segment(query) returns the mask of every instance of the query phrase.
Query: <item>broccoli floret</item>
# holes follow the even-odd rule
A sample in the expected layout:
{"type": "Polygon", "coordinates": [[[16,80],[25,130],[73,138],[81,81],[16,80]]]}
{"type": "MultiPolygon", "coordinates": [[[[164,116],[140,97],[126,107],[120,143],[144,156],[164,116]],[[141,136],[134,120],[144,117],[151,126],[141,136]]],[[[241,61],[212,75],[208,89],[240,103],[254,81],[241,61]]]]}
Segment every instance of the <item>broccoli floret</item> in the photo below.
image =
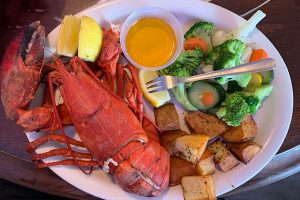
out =
{"type": "Polygon", "coordinates": [[[228,33],[226,33],[223,31],[219,31],[215,32],[212,36],[214,43],[214,45],[219,45],[226,41],[230,39],[238,39],[244,42],[245,42],[249,35],[255,28],[258,23],[266,16],[266,14],[259,10],[249,19],[249,20],[240,26],[236,29],[228,33]]]}
{"type": "MultiPolygon", "coordinates": [[[[211,51],[207,56],[206,59],[206,63],[208,63],[213,64],[213,68],[215,71],[234,67],[240,65],[240,57],[242,54],[245,48],[246,47],[244,43],[239,40],[233,39],[231,39],[218,46],[211,51]]],[[[251,79],[251,75],[249,74],[243,74],[241,75],[229,76],[217,78],[215,79],[218,83],[223,84],[227,83],[228,81],[233,80],[237,81],[240,86],[245,88],[251,79]]]]}
{"type": "Polygon", "coordinates": [[[224,121],[227,125],[232,126],[239,126],[243,120],[246,114],[249,113],[249,107],[245,99],[238,93],[232,93],[234,94],[227,95],[227,96],[224,103],[223,104],[216,113],[217,116],[224,121]]]}
{"type": "Polygon", "coordinates": [[[186,68],[180,63],[175,61],[173,64],[166,68],[159,71],[158,73],[160,76],[171,75],[169,76],[184,77],[189,76],[190,72],[190,69],[186,67],[186,68]]]}
{"type": "MultiPolygon", "coordinates": [[[[213,68],[215,70],[221,70],[223,69],[235,67],[235,66],[240,65],[240,60],[238,55],[233,53],[229,51],[225,51],[215,62],[213,68]]],[[[220,77],[215,79],[219,84],[224,84],[231,80],[235,80],[241,87],[246,87],[249,82],[251,79],[251,74],[243,74],[241,75],[237,75],[220,77]]]]}
{"type": "Polygon", "coordinates": [[[249,113],[253,115],[253,113],[254,115],[260,106],[261,105],[261,101],[258,97],[254,96],[248,96],[244,97],[244,98],[247,103],[249,107],[249,113]]]}
{"type": "Polygon", "coordinates": [[[225,51],[229,51],[235,54],[238,54],[240,56],[243,52],[246,47],[245,43],[244,43],[241,41],[237,39],[231,39],[227,41],[222,44],[221,46],[224,52],[225,51]]]}
{"type": "Polygon", "coordinates": [[[213,48],[213,50],[208,53],[205,58],[205,63],[208,64],[212,64],[216,61],[214,60],[217,60],[220,55],[222,51],[220,50],[222,49],[221,46],[216,46],[218,47],[213,48]]]}
{"type": "Polygon", "coordinates": [[[213,68],[214,71],[230,68],[240,64],[239,60],[239,56],[238,55],[228,51],[224,51],[221,56],[220,56],[216,59],[214,63],[213,68]]]}
{"type": "Polygon", "coordinates": [[[257,89],[253,92],[244,92],[246,91],[237,92],[230,94],[227,95],[225,100],[222,104],[221,106],[216,113],[217,116],[224,121],[227,125],[234,126],[239,126],[243,119],[246,114],[255,114],[259,107],[261,106],[263,99],[270,95],[271,92],[273,88],[273,86],[269,84],[256,88],[257,89]]]}
{"type": "Polygon", "coordinates": [[[208,64],[213,64],[221,55],[222,57],[225,52],[230,52],[237,55],[239,57],[241,56],[246,46],[244,43],[239,40],[233,39],[231,39],[216,47],[206,56],[205,62],[208,64]]]}
{"type": "Polygon", "coordinates": [[[159,75],[164,75],[162,76],[169,75],[178,77],[182,77],[191,76],[193,71],[201,64],[203,56],[203,54],[202,50],[197,48],[198,49],[192,50],[182,51],[180,55],[175,62],[168,67],[159,71],[159,75]]]}
{"type": "Polygon", "coordinates": [[[249,113],[251,114],[255,114],[258,109],[261,105],[263,100],[271,94],[273,87],[272,85],[268,84],[267,85],[263,85],[255,89],[254,92],[249,92],[241,91],[240,93],[243,97],[247,103],[249,107],[249,113]]]}
{"type": "Polygon", "coordinates": [[[208,53],[212,48],[212,46],[210,36],[212,32],[213,32],[215,28],[214,24],[209,22],[200,21],[196,23],[184,34],[185,39],[190,39],[188,38],[196,37],[204,39],[206,41],[208,48],[208,53]]]}
{"type": "Polygon", "coordinates": [[[235,92],[241,91],[244,89],[236,82],[238,81],[230,81],[228,82],[227,91],[225,91],[229,94],[231,94],[235,92]]]}

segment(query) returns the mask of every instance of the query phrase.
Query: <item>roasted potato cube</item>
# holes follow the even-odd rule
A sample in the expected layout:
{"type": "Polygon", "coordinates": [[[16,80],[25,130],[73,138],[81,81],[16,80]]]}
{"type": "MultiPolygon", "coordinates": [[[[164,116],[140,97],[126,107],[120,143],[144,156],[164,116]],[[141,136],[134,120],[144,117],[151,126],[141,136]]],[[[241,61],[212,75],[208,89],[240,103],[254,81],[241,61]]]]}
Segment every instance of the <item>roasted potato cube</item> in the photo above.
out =
{"type": "Polygon", "coordinates": [[[187,161],[179,157],[173,156],[171,156],[170,159],[170,179],[169,184],[170,186],[174,186],[180,184],[181,182],[182,177],[194,175],[195,167],[193,164],[193,163],[187,161]]]}
{"type": "Polygon", "coordinates": [[[162,144],[168,151],[171,154],[169,155],[174,155],[174,148],[175,140],[179,137],[185,135],[187,135],[187,133],[181,130],[173,130],[171,131],[166,131],[161,134],[162,144]]]}
{"type": "Polygon", "coordinates": [[[195,112],[191,112],[185,116],[185,121],[188,127],[191,131],[192,133],[201,134],[206,134],[213,138],[222,134],[228,129],[228,127],[223,121],[219,119],[214,115],[210,114],[206,114],[199,111],[195,112]]]}
{"type": "Polygon", "coordinates": [[[169,103],[158,108],[154,108],[155,121],[159,128],[163,131],[171,130],[175,130],[180,129],[180,127],[179,118],[174,105],[175,104],[169,103]]]}
{"type": "Polygon", "coordinates": [[[262,146],[252,141],[245,141],[247,142],[237,143],[228,143],[228,146],[231,152],[240,160],[246,164],[250,162],[250,160],[256,156],[259,153],[262,148],[262,146]]]}
{"type": "Polygon", "coordinates": [[[216,196],[214,184],[211,176],[187,176],[182,178],[181,182],[185,200],[216,200],[216,196]]]}
{"type": "Polygon", "coordinates": [[[208,135],[194,134],[191,134],[179,137],[175,140],[174,153],[182,158],[195,164],[198,162],[202,155],[206,147],[209,137],[208,135]]]}
{"type": "Polygon", "coordinates": [[[225,172],[228,171],[233,168],[239,164],[239,161],[234,156],[226,147],[222,142],[218,141],[208,146],[208,149],[215,155],[214,158],[215,163],[218,165],[221,170],[225,172]]]}
{"type": "Polygon", "coordinates": [[[236,127],[230,127],[223,135],[223,137],[226,141],[231,142],[243,142],[249,140],[253,138],[257,135],[257,128],[256,123],[252,117],[251,115],[246,115],[243,121],[240,126],[236,127]]]}
{"type": "Polygon", "coordinates": [[[195,171],[196,175],[200,175],[201,176],[206,175],[210,175],[214,174],[216,169],[215,164],[213,160],[214,159],[214,155],[210,150],[206,149],[205,150],[199,161],[196,165],[195,171]]]}

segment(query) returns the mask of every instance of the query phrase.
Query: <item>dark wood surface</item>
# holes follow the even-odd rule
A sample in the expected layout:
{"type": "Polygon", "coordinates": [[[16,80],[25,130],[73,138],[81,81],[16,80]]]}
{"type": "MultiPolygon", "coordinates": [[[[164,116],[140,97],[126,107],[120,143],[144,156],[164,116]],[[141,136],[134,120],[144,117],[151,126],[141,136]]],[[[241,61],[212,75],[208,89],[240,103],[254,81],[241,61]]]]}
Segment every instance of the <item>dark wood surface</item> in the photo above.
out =
{"type": "MultiPolygon", "coordinates": [[[[300,1],[296,0],[283,1],[279,0],[273,0],[262,9],[268,16],[261,22],[258,27],[272,42],[281,54],[285,61],[290,73],[293,85],[294,93],[294,110],[292,122],[287,136],[279,152],[285,151],[299,144],[300,144],[300,125],[299,121],[300,115],[299,103],[300,99],[300,90],[298,86],[300,85],[300,67],[298,67],[300,47],[300,1]]],[[[4,153],[0,151],[0,178],[5,179],[18,184],[45,192],[64,196],[82,199],[89,198],[90,196],[73,187],[55,175],[49,169],[37,170],[30,161],[30,156],[25,151],[25,147],[27,140],[24,132],[11,121],[6,119],[2,107],[0,109],[0,150],[4,151],[24,159],[23,160],[4,153]]],[[[47,34],[60,23],[53,18],[58,17],[62,18],[65,14],[74,14],[98,2],[94,0],[83,0],[79,1],[65,0],[26,0],[28,1],[15,0],[9,1],[1,2],[0,11],[0,58],[2,58],[6,45],[23,26],[35,20],[40,20],[46,28],[47,34]]],[[[213,0],[214,3],[230,10],[238,14],[242,14],[254,7],[262,2],[262,0],[213,0]]]]}

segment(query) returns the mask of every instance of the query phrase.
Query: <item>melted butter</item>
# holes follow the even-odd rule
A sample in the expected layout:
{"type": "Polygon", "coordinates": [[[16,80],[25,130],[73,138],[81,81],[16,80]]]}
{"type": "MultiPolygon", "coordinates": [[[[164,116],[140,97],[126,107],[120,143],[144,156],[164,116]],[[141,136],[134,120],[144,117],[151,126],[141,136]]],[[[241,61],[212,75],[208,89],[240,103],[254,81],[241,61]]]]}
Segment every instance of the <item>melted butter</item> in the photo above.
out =
{"type": "Polygon", "coordinates": [[[156,67],[164,64],[168,62],[171,58],[176,49],[176,38],[174,32],[170,26],[164,21],[160,19],[156,18],[152,18],[144,18],[140,20],[130,28],[127,35],[126,42],[126,48],[129,55],[135,62],[141,65],[148,67],[156,67]]]}

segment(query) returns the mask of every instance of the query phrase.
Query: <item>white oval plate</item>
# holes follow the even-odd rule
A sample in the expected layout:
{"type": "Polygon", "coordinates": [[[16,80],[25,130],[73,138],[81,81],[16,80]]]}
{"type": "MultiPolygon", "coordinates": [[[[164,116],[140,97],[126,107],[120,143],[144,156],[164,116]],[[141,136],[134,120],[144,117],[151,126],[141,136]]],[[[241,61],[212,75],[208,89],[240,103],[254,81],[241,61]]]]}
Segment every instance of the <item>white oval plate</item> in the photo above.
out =
{"type": "MultiPolygon", "coordinates": [[[[223,173],[219,171],[213,175],[217,195],[221,195],[239,186],[249,180],[261,170],[271,159],[279,149],[287,133],[291,119],[293,107],[293,92],[290,77],[286,66],[281,56],[271,42],[259,30],[255,30],[252,34],[251,38],[255,43],[257,47],[264,48],[272,58],[276,59],[277,65],[275,72],[275,79],[273,80],[274,90],[271,95],[264,103],[263,107],[259,110],[255,116],[258,128],[258,134],[255,141],[263,146],[262,150],[247,166],[242,163],[227,173],[223,173]]],[[[163,8],[172,12],[182,24],[185,32],[194,22],[201,19],[215,23],[216,27],[229,30],[235,28],[245,20],[237,15],[227,10],[216,5],[198,0],[163,0],[145,0],[141,1],[131,0],[122,0],[118,1],[110,1],[104,4],[98,4],[77,14],[77,16],[87,15],[92,17],[104,27],[108,27],[109,22],[116,23],[122,23],[130,13],[141,7],[150,6],[155,6],[163,8]]],[[[88,176],[84,174],[76,167],[59,166],[50,167],[56,174],[69,183],[82,190],[92,195],[106,199],[150,199],[125,192],[117,185],[111,177],[107,175],[99,169],[95,170],[92,174],[88,176]]],[[[176,186],[170,188],[160,196],[152,199],[183,199],[182,191],[180,186],[176,186]]],[[[56,27],[48,36],[48,47],[55,49],[59,27],[56,27]]],[[[184,111],[180,105],[175,106],[181,118],[181,128],[186,130],[183,120],[184,111]]],[[[153,118],[152,108],[146,103],[146,114],[153,118]]],[[[28,134],[28,139],[31,141],[41,135],[39,134],[28,134]]],[[[73,127],[68,127],[67,132],[72,135],[76,135],[73,127]]],[[[48,150],[52,147],[45,145],[36,152],[48,150]]]]}

